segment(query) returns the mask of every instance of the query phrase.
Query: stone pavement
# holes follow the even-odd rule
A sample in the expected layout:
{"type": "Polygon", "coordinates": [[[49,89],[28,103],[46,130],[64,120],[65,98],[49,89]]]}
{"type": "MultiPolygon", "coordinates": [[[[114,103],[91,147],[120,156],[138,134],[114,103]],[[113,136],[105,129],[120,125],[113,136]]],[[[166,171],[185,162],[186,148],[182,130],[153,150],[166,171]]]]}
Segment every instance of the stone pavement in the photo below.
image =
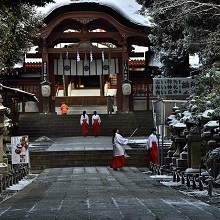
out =
{"type": "MultiPolygon", "coordinates": [[[[108,136],[101,136],[97,137],[91,136],[84,137],[80,136],[75,136],[73,137],[52,138],[50,142],[43,141],[44,136],[43,138],[42,136],[42,141],[37,142],[39,141],[30,142],[30,151],[42,150],[44,148],[48,151],[76,151],[80,150],[84,151],[95,150],[113,150],[111,141],[112,137],[108,136]]],[[[147,138],[143,137],[133,137],[129,138],[129,144],[125,146],[125,149],[132,149],[129,145],[132,144],[137,144],[146,143],[147,138]]],[[[127,138],[129,137],[124,137],[127,138]]]]}
{"type": "MultiPolygon", "coordinates": [[[[0,202],[0,220],[7,220],[12,219],[45,220],[104,220],[108,219],[117,220],[121,219],[130,220],[169,220],[190,219],[209,220],[220,219],[220,209],[216,206],[205,203],[195,198],[183,194],[176,190],[164,185],[153,179],[147,174],[149,170],[145,167],[141,168],[133,167],[125,167],[118,171],[114,171],[109,167],[74,167],[46,169],[37,176],[34,181],[8,199],[0,202]]],[[[64,138],[56,138],[47,150],[70,150],[83,149],[87,150],[91,148],[91,143],[96,142],[99,149],[102,146],[108,149],[111,145],[111,137],[100,137],[96,138],[92,137],[73,137],[71,138],[68,137],[64,138]],[[62,146],[65,142],[65,147],[62,146]]]]}
{"type": "MultiPolygon", "coordinates": [[[[79,136],[75,136],[77,137],[69,137],[57,138],[47,150],[48,151],[72,151],[83,150],[87,151],[92,150],[112,150],[111,137],[103,136],[96,137],[92,136],[83,137],[79,136]]],[[[127,149],[131,147],[127,146],[126,146],[127,149]]]]}
{"type": "Polygon", "coordinates": [[[119,171],[114,171],[108,167],[74,167],[70,168],[62,168],[46,169],[30,184],[10,198],[0,203],[0,220],[14,219],[18,220],[23,219],[36,220],[87,220],[91,219],[96,220],[116,219],[137,220],[168,220],[189,219],[196,220],[219,219],[220,211],[217,207],[211,206],[196,199],[189,197],[154,180],[146,174],[147,168],[126,167],[119,171]]]}

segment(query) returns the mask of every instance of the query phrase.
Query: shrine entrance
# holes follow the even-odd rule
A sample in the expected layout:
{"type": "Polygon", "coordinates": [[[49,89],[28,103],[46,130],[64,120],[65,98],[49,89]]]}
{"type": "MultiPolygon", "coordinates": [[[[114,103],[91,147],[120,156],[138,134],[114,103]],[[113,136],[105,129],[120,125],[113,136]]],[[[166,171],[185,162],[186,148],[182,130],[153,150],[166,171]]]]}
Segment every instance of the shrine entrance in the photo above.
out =
{"type": "MultiPolygon", "coordinates": [[[[40,29],[35,42],[38,46],[38,54],[42,56],[43,79],[43,83],[48,83],[51,88],[51,94],[41,95],[40,98],[42,104],[39,108],[40,112],[44,111],[45,106],[48,106],[48,112],[54,112],[55,108],[55,99],[60,96],[69,97],[81,95],[85,92],[94,98],[96,96],[117,95],[117,110],[123,112],[133,111],[133,100],[132,91],[128,94],[124,94],[122,90],[122,83],[125,81],[131,83],[129,80],[129,68],[128,64],[130,57],[135,56],[133,44],[148,47],[150,44],[148,37],[149,27],[135,23],[113,8],[95,3],[84,3],[73,3],[66,5],[56,7],[45,18],[46,26],[40,29]]],[[[144,52],[140,55],[144,56],[144,52]]]]}

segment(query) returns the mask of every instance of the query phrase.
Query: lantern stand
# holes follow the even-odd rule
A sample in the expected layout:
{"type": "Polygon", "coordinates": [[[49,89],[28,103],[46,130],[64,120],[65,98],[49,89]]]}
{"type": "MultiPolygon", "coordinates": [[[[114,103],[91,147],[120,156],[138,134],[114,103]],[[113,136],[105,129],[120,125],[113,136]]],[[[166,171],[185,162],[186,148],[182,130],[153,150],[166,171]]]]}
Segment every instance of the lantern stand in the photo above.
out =
{"type": "Polygon", "coordinates": [[[46,81],[41,82],[41,94],[43,98],[43,110],[44,114],[48,114],[50,111],[50,106],[49,104],[50,100],[49,98],[51,94],[51,83],[49,81],[45,80],[46,81]]]}

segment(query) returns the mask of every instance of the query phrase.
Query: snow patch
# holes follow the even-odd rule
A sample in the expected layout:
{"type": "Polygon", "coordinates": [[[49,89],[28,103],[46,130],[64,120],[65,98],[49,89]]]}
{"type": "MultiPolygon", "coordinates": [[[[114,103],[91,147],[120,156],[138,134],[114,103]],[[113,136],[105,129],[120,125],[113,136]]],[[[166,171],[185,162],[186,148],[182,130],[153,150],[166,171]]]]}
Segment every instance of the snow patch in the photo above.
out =
{"type": "Polygon", "coordinates": [[[78,1],[70,0],[56,0],[55,3],[51,3],[47,4],[48,5],[44,7],[40,7],[36,10],[40,13],[46,16],[56,9],[65,5],[69,5],[75,3],[75,4],[80,3],[97,3],[101,5],[109,6],[110,7],[124,16],[129,20],[134,22],[135,23],[150,27],[151,26],[151,22],[150,22],[148,17],[144,16],[139,13],[139,10],[141,10],[142,5],[138,4],[135,0],[128,0],[130,1],[124,0],[119,0],[121,1],[115,0],[82,0],[78,1]]]}

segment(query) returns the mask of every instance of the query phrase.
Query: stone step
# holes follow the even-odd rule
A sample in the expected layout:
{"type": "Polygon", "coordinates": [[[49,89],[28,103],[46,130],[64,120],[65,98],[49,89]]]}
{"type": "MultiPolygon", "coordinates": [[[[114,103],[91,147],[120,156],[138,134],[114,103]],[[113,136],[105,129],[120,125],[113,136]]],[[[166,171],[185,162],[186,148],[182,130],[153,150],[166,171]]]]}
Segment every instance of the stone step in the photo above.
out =
{"type": "MultiPolygon", "coordinates": [[[[42,136],[46,136],[50,138],[57,137],[62,137],[81,136],[80,115],[65,115],[49,114],[32,113],[28,114],[23,114],[19,116],[19,125],[17,135],[28,135],[30,139],[38,138],[42,136]]],[[[130,136],[135,129],[141,124],[141,126],[134,135],[139,136],[145,136],[149,134],[153,126],[153,120],[151,111],[147,112],[135,113],[125,113],[110,115],[104,114],[100,114],[101,120],[101,129],[100,136],[112,136],[112,129],[117,127],[122,135],[123,136],[130,136]]],[[[90,119],[89,132],[89,136],[92,136],[91,115],[89,115],[90,119]]]]}
{"type": "MultiPolygon", "coordinates": [[[[74,167],[79,167],[102,166],[109,166],[112,158],[112,150],[93,150],[89,151],[48,151],[34,152],[30,152],[31,168],[33,170],[42,170],[48,168],[74,167]]],[[[129,149],[125,151],[130,156],[127,160],[127,166],[142,167],[146,166],[146,149],[129,149]]]]}

